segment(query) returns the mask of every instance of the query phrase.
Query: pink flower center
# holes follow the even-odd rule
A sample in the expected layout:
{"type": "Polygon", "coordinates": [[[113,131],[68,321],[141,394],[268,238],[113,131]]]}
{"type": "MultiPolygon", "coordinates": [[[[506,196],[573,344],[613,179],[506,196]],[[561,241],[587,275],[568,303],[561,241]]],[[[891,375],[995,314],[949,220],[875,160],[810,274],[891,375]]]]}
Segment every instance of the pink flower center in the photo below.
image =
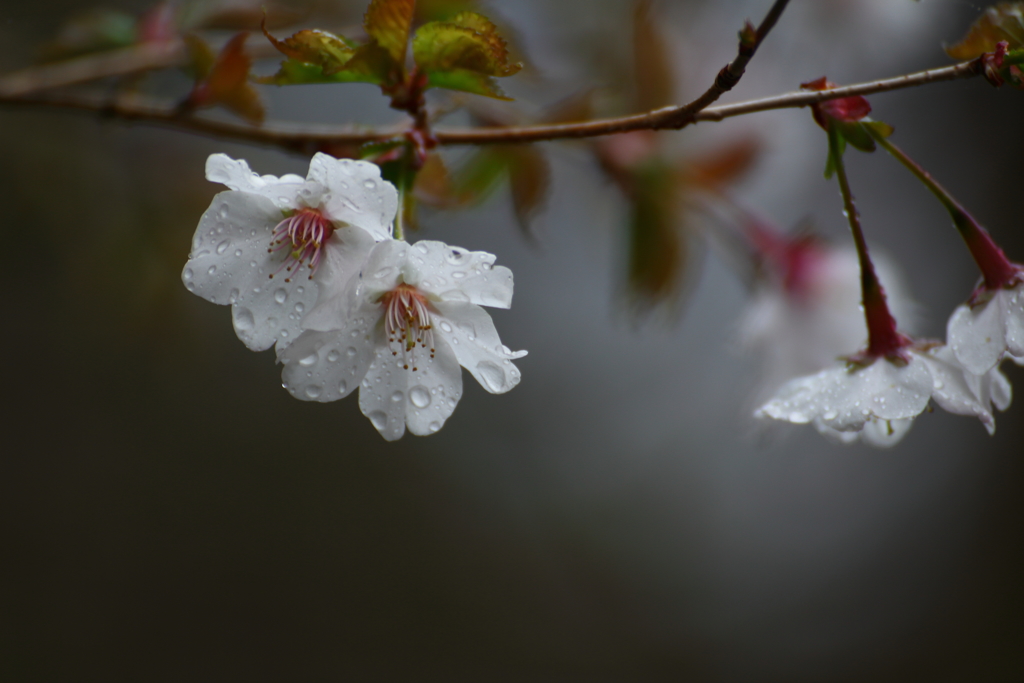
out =
{"type": "Polygon", "coordinates": [[[404,369],[418,370],[416,355],[418,349],[428,349],[431,360],[435,354],[433,331],[429,306],[426,296],[415,287],[406,284],[402,284],[383,295],[381,301],[385,310],[384,321],[388,344],[393,356],[402,355],[404,369]]]}
{"type": "Polygon", "coordinates": [[[279,223],[272,231],[270,253],[286,249],[290,252],[280,267],[270,278],[284,270],[290,274],[285,278],[285,282],[291,282],[291,275],[297,274],[300,268],[305,264],[310,270],[309,276],[311,280],[321,261],[323,246],[333,233],[335,229],[332,223],[317,209],[303,208],[279,223]]]}

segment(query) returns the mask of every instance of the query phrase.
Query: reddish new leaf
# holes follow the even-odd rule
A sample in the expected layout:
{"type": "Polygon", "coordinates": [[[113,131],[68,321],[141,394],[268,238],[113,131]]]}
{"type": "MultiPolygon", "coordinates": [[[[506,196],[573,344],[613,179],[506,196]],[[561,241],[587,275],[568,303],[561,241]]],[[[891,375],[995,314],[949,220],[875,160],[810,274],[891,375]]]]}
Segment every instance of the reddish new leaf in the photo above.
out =
{"type": "Polygon", "coordinates": [[[674,77],[667,47],[651,13],[651,0],[642,0],[635,5],[633,20],[633,40],[634,78],[636,90],[636,106],[639,111],[649,111],[673,103],[674,77]]]}
{"type": "Polygon", "coordinates": [[[185,109],[221,105],[252,123],[261,123],[264,117],[264,109],[258,94],[249,81],[249,74],[252,64],[252,58],[244,52],[244,44],[248,34],[240,33],[229,40],[206,73],[195,85],[191,94],[184,104],[185,109]]]}
{"type": "Polygon", "coordinates": [[[679,172],[680,179],[685,185],[713,191],[720,191],[737,180],[753,166],[760,154],[762,146],[758,138],[751,136],[732,141],[723,147],[715,149],[705,155],[684,163],[679,172]]]}
{"type": "Polygon", "coordinates": [[[987,9],[973,24],[965,37],[957,43],[946,48],[947,55],[955,59],[966,60],[975,58],[987,52],[993,52],[1000,42],[1006,41],[1010,50],[1024,48],[1024,2],[1004,2],[987,9]]]}
{"type": "MultiPolygon", "coordinates": [[[[812,113],[815,120],[823,129],[828,130],[828,120],[844,122],[858,122],[872,112],[868,101],[863,96],[853,96],[851,97],[833,99],[811,105],[812,113]]],[[[806,90],[822,91],[837,87],[824,76],[813,81],[802,83],[800,87],[806,90]]]]}
{"type": "Polygon", "coordinates": [[[364,16],[364,26],[369,36],[388,53],[394,65],[400,68],[404,68],[406,51],[416,4],[415,0],[372,0],[364,16]]]}

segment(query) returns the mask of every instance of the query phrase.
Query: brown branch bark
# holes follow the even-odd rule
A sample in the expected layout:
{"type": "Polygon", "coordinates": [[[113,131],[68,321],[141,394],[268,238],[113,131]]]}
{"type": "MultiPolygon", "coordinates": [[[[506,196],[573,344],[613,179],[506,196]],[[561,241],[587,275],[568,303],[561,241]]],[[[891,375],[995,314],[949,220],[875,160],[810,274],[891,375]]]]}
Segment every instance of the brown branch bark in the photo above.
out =
{"type": "MultiPolygon", "coordinates": [[[[176,113],[174,104],[141,98],[113,102],[108,98],[80,95],[13,97],[0,94],[0,103],[4,104],[68,108],[103,114],[122,120],[187,130],[199,134],[282,147],[293,151],[310,152],[331,145],[355,145],[389,138],[403,133],[407,126],[382,129],[376,128],[274,124],[260,127],[196,116],[182,116],[176,113]]],[[[440,144],[449,145],[522,143],[592,137],[645,129],[657,130],[674,127],[682,107],[666,107],[646,114],[576,123],[465,129],[435,129],[434,134],[440,144]]],[[[938,82],[978,76],[983,70],[977,60],[946,67],[821,91],[799,91],[761,99],[707,108],[693,115],[691,124],[701,121],[714,121],[768,110],[803,107],[826,100],[857,95],[863,96],[938,82]]]]}

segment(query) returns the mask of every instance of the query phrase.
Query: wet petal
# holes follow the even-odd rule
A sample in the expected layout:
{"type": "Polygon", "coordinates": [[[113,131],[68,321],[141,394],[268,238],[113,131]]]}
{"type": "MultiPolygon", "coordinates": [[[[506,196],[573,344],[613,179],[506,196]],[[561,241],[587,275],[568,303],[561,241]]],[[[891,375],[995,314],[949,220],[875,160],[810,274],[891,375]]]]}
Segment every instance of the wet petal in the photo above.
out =
{"type": "Polygon", "coordinates": [[[510,307],[513,293],[513,277],[510,270],[502,266],[493,266],[496,257],[492,254],[480,251],[471,251],[458,247],[453,247],[437,241],[421,241],[410,247],[409,258],[417,272],[417,282],[410,282],[435,298],[445,301],[463,302],[506,309],[510,307]]]}
{"type": "Polygon", "coordinates": [[[337,400],[346,396],[358,387],[366,374],[375,354],[373,327],[365,319],[360,322],[352,319],[342,330],[331,332],[306,331],[280,354],[278,359],[285,363],[282,373],[283,384],[292,395],[299,399],[326,402],[337,400]]]}
{"type": "Polygon", "coordinates": [[[375,243],[372,237],[361,229],[342,229],[334,233],[324,246],[321,262],[314,277],[320,292],[315,306],[302,321],[302,326],[306,329],[326,331],[337,329],[344,325],[354,302],[354,292],[359,274],[375,243]]]}
{"type": "Polygon", "coordinates": [[[385,240],[391,237],[392,224],[397,210],[397,192],[394,186],[381,178],[379,167],[369,162],[338,159],[323,153],[316,153],[310,163],[308,180],[320,184],[324,189],[322,204],[326,214],[333,221],[346,223],[366,230],[377,240],[385,240]]]}
{"type": "Polygon", "coordinates": [[[435,345],[434,358],[425,357],[417,362],[418,371],[401,370],[407,377],[407,389],[405,394],[406,408],[406,423],[410,432],[419,436],[430,434],[438,431],[453,412],[462,394],[463,388],[461,367],[452,350],[445,341],[439,340],[435,345]]]}
{"type": "Polygon", "coordinates": [[[996,365],[1006,348],[1006,332],[999,292],[988,302],[973,309],[965,305],[959,305],[950,318],[947,327],[947,341],[959,361],[967,371],[979,375],[983,374],[996,365]]]}
{"type": "Polygon", "coordinates": [[[978,417],[990,434],[994,432],[995,424],[991,409],[991,404],[987,399],[983,401],[980,397],[982,378],[965,371],[948,346],[942,346],[919,355],[931,371],[933,380],[932,398],[943,409],[954,414],[978,417]]]}
{"type": "Polygon", "coordinates": [[[206,176],[208,180],[224,184],[233,190],[265,196],[281,209],[294,209],[297,205],[296,200],[297,194],[303,185],[305,179],[293,174],[287,174],[279,178],[271,175],[261,176],[252,171],[245,160],[235,160],[222,153],[210,155],[206,165],[206,176]]]}
{"type": "Polygon", "coordinates": [[[873,419],[866,422],[864,427],[859,433],[863,442],[868,445],[878,448],[885,448],[892,447],[900,441],[910,429],[913,423],[913,418],[899,419],[885,420],[873,419]]]}
{"type": "Polygon", "coordinates": [[[849,370],[844,366],[837,366],[812,375],[794,379],[782,387],[773,398],[755,412],[755,417],[768,417],[800,424],[817,421],[827,427],[841,431],[858,431],[871,417],[886,420],[913,418],[924,410],[931,394],[932,378],[925,364],[912,356],[909,363],[901,367],[881,358],[866,367],[849,370]]]}
{"type": "Polygon", "coordinates": [[[1003,300],[1006,330],[1006,345],[1009,355],[1019,357],[1024,355],[1024,285],[1019,285],[1011,290],[1003,290],[999,294],[1003,300]]]}
{"type": "Polygon", "coordinates": [[[378,327],[375,331],[375,356],[360,387],[359,398],[360,409],[382,436],[390,442],[402,437],[405,430],[408,382],[407,376],[411,371],[404,370],[385,345],[383,329],[378,327]]]}
{"type": "Polygon", "coordinates": [[[472,304],[451,302],[439,302],[434,305],[439,314],[434,321],[434,333],[449,343],[459,363],[468,370],[487,391],[497,394],[507,392],[518,384],[521,374],[511,360],[527,355],[525,351],[513,352],[502,344],[490,316],[480,307],[472,304]]]}
{"type": "Polygon", "coordinates": [[[230,190],[217,195],[201,219],[193,241],[193,250],[181,276],[189,290],[215,303],[232,305],[232,320],[237,336],[253,351],[263,351],[276,342],[283,348],[299,335],[301,318],[314,305],[317,289],[315,283],[305,278],[297,278],[285,283],[286,272],[282,271],[273,279],[269,276],[278,271],[287,255],[284,251],[268,253],[272,230],[282,216],[281,212],[267,197],[230,190]]]}

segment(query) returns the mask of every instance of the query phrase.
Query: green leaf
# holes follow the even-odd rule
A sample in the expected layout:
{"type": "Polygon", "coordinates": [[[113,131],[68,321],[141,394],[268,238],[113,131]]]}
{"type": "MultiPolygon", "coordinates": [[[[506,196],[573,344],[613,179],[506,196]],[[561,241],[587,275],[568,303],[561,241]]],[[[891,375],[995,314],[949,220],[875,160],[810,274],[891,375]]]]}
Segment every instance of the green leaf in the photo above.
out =
{"type": "Polygon", "coordinates": [[[453,71],[428,72],[427,88],[439,88],[467,92],[507,101],[512,101],[490,77],[475,72],[464,70],[451,70],[453,71]]]}
{"type": "Polygon", "coordinates": [[[455,16],[451,22],[432,22],[419,28],[413,41],[413,56],[420,69],[429,72],[437,71],[466,70],[489,76],[504,77],[518,73],[522,64],[509,62],[506,42],[497,34],[496,26],[484,17],[474,13],[465,12],[455,16]]]}
{"type": "Polygon", "coordinates": [[[364,82],[379,85],[383,81],[374,74],[368,74],[346,69],[328,76],[324,74],[320,66],[289,59],[282,62],[278,72],[272,76],[257,78],[256,81],[260,83],[280,86],[291,85],[364,82]]]}
{"type": "Polygon", "coordinates": [[[876,148],[875,142],[868,132],[863,128],[860,122],[853,122],[833,121],[832,125],[836,127],[841,135],[848,144],[861,151],[866,152],[874,152],[876,148]]]}
{"type": "Polygon", "coordinates": [[[975,58],[985,53],[994,51],[998,42],[1007,41],[1011,50],[1024,47],[1024,2],[1004,2],[987,9],[972,25],[966,36],[959,42],[946,48],[947,55],[955,59],[966,60],[975,58]]]}
{"type": "Polygon", "coordinates": [[[680,298],[690,247],[687,229],[681,224],[671,170],[659,162],[652,162],[633,171],[631,177],[631,217],[628,229],[627,287],[630,300],[640,313],[645,313],[660,305],[671,304],[680,298]]]}
{"type": "Polygon", "coordinates": [[[428,87],[435,87],[458,90],[500,99],[507,99],[491,78],[504,77],[518,73],[522,64],[509,62],[506,42],[498,34],[495,25],[481,15],[464,11],[447,22],[432,22],[420,27],[413,40],[413,55],[418,68],[428,76],[428,87]]]}
{"type": "Polygon", "coordinates": [[[415,0],[372,0],[364,16],[364,26],[369,36],[388,54],[393,65],[404,68],[407,46],[416,4],[415,0]]]}
{"type": "Polygon", "coordinates": [[[323,76],[330,76],[341,71],[356,53],[356,48],[349,41],[328,32],[314,29],[300,31],[285,40],[278,40],[267,31],[264,23],[263,28],[264,34],[276,49],[292,60],[319,67],[323,76]]]}

